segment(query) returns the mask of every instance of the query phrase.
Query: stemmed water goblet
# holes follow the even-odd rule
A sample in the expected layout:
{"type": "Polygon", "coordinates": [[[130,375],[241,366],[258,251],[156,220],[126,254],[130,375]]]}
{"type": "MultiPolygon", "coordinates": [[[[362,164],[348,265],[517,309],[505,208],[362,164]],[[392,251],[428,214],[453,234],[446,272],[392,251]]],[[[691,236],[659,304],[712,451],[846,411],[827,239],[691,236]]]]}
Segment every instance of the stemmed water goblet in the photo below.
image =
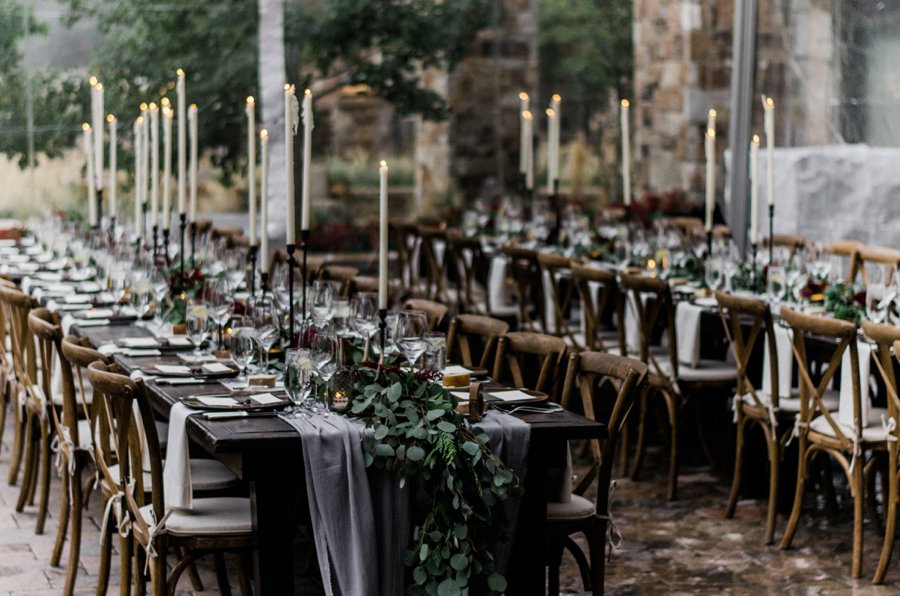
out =
{"type": "Polygon", "coordinates": [[[264,372],[268,371],[269,365],[269,351],[280,337],[280,320],[273,299],[267,295],[259,295],[249,301],[248,312],[257,331],[257,339],[261,353],[262,362],[261,366],[264,372]]]}
{"type": "Polygon", "coordinates": [[[397,347],[407,359],[410,367],[414,369],[419,357],[424,353],[428,346],[425,335],[428,330],[427,318],[424,312],[413,310],[404,310],[399,313],[394,334],[394,341],[397,347]]]}
{"type": "Polygon", "coordinates": [[[250,325],[252,322],[246,317],[235,317],[233,322],[230,345],[231,356],[240,371],[240,377],[246,380],[246,371],[256,351],[257,343],[257,336],[256,329],[250,325]]]}
{"type": "Polygon", "coordinates": [[[331,283],[325,280],[316,280],[313,284],[308,300],[311,316],[317,325],[322,325],[326,323],[331,319],[332,315],[333,288],[331,283]]]}
{"type": "MultiPolygon", "coordinates": [[[[335,335],[329,332],[319,331],[315,335],[311,340],[310,345],[310,355],[313,367],[318,378],[323,382],[324,388],[324,394],[322,400],[323,411],[327,412],[327,398],[330,381],[337,368],[337,349],[338,341],[335,335]]],[[[315,393],[319,394],[317,388],[315,393]]]]}
{"type": "Polygon", "coordinates": [[[309,349],[288,349],[285,354],[285,362],[284,385],[294,406],[292,417],[302,417],[301,407],[310,394],[310,380],[312,369],[311,353],[309,349]]]}
{"type": "Polygon", "coordinates": [[[209,314],[210,318],[215,325],[218,332],[218,345],[221,350],[224,344],[224,326],[233,311],[234,304],[225,279],[220,277],[212,281],[207,290],[207,298],[209,305],[209,314]]]}
{"type": "Polygon", "coordinates": [[[206,304],[201,303],[197,304],[190,303],[187,308],[185,321],[188,333],[194,346],[193,355],[196,362],[202,357],[201,345],[205,339],[209,332],[209,310],[206,304]]]}
{"type": "Polygon", "coordinates": [[[368,355],[370,341],[378,329],[378,321],[377,294],[373,292],[359,292],[352,298],[350,306],[350,324],[365,341],[365,349],[364,356],[368,355]]]}

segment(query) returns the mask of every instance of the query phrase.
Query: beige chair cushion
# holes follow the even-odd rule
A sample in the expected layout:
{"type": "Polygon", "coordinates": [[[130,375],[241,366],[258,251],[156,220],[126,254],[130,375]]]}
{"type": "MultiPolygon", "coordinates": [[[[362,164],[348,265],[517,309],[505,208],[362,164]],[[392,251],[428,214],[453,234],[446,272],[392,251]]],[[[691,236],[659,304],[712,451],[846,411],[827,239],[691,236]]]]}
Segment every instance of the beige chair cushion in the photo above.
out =
{"type": "MultiPolygon", "coordinates": [[[[52,398],[53,404],[59,407],[63,406],[62,388],[58,388],[57,390],[54,390],[52,398]]],[[[91,405],[93,401],[93,392],[92,388],[89,384],[85,383],[85,390],[84,401],[89,405],[91,405]]],[[[82,408],[80,394],[75,397],[78,401],[78,407],[82,408]]],[[[76,395],[79,391],[76,380],[76,395]]]]}
{"type": "Polygon", "coordinates": [[[585,519],[593,515],[596,509],[594,503],[590,500],[578,495],[572,494],[569,502],[548,502],[547,507],[547,518],[549,522],[558,521],[569,521],[585,519]]]}
{"type": "MultiPolygon", "coordinates": [[[[678,380],[688,382],[712,382],[719,381],[726,382],[736,380],[736,368],[734,364],[722,361],[705,359],[701,359],[696,367],[690,367],[684,364],[678,364],[678,380]]],[[[660,372],[665,375],[671,377],[671,366],[667,355],[664,357],[656,356],[660,372]]],[[[655,367],[651,364],[651,369],[655,371],[655,367]]]]}
{"type": "MultiPolygon", "coordinates": [[[[252,533],[252,523],[250,499],[233,497],[194,499],[192,509],[174,509],[165,524],[166,531],[172,536],[212,536],[245,535],[252,533]]],[[[152,505],[146,505],[139,510],[148,524],[153,524],[152,505]]]]}
{"type": "MultiPolygon", "coordinates": [[[[209,459],[190,459],[192,489],[196,492],[206,492],[223,490],[238,486],[240,481],[226,466],[217,460],[209,459]]],[[[152,478],[149,471],[144,471],[143,483],[145,490],[152,490],[152,478]]],[[[115,464],[109,467],[112,477],[118,480],[119,476],[119,465],[115,464]]]]}
{"type": "MultiPolygon", "coordinates": [[[[796,413],[800,411],[799,389],[793,389],[791,397],[779,399],[779,410],[785,412],[796,413]]],[[[829,411],[833,411],[837,409],[839,401],[839,392],[832,389],[828,389],[823,396],[822,400],[829,411]]],[[[762,391],[757,391],[757,397],[767,408],[771,398],[769,393],[762,391]]],[[[751,395],[747,394],[741,398],[746,404],[755,406],[756,404],[751,395]]]]}
{"type": "MultiPolygon", "coordinates": [[[[882,417],[886,421],[888,418],[888,411],[884,408],[870,408],[868,412],[868,425],[862,429],[862,438],[864,443],[882,443],[886,441],[887,433],[882,423],[882,417]]],[[[832,437],[836,436],[835,432],[825,417],[821,415],[811,421],[809,427],[809,431],[832,437]]],[[[840,430],[848,439],[852,439],[854,431],[852,427],[837,423],[840,430]]],[[[838,410],[829,412],[836,423],[840,418],[838,410]]]]}

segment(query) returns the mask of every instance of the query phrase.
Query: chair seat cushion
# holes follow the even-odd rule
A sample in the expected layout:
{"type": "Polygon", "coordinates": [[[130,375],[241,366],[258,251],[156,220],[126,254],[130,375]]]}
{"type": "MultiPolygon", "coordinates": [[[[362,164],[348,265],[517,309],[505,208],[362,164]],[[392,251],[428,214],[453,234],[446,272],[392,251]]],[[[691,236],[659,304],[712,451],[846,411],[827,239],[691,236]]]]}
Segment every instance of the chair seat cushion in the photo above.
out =
{"type": "MultiPolygon", "coordinates": [[[[63,402],[62,387],[53,391],[52,400],[53,404],[59,407],[64,406],[63,402]]],[[[89,384],[85,383],[84,401],[89,407],[93,401],[93,389],[89,384]]],[[[78,404],[78,408],[82,408],[82,400],[81,395],[77,393],[79,392],[77,382],[75,387],[77,404],[78,404]]],[[[80,409],[78,413],[83,413],[80,409]]]]}
{"type": "Polygon", "coordinates": [[[547,507],[547,518],[549,522],[558,521],[569,521],[585,519],[595,514],[596,508],[594,503],[590,500],[579,495],[572,494],[569,502],[548,502],[547,507]]]}
{"type": "MultiPolygon", "coordinates": [[[[800,411],[800,404],[799,389],[792,389],[791,397],[779,399],[779,410],[783,412],[796,413],[800,411]]],[[[839,395],[838,391],[831,389],[827,389],[822,399],[824,405],[831,411],[836,410],[839,402],[839,395]]],[[[770,393],[759,390],[757,396],[764,406],[768,407],[768,405],[771,401],[770,393]]],[[[748,405],[755,406],[756,402],[750,394],[742,396],[742,401],[748,405]]]]}
{"type": "MultiPolygon", "coordinates": [[[[206,492],[223,490],[237,486],[241,483],[236,476],[223,464],[217,460],[209,459],[190,459],[191,485],[194,492],[206,492]]],[[[144,471],[143,478],[144,489],[148,491],[152,489],[152,478],[149,471],[144,471]]],[[[119,473],[119,464],[114,464],[108,468],[112,476],[118,483],[119,473]]]]}
{"type": "MultiPolygon", "coordinates": [[[[887,409],[883,408],[870,408],[868,412],[868,425],[862,429],[862,439],[864,443],[881,443],[885,442],[888,434],[882,422],[882,418],[887,421],[888,415],[887,409]]],[[[834,430],[824,416],[820,415],[811,421],[809,427],[810,431],[830,437],[836,437],[834,430]]],[[[838,423],[840,430],[848,439],[852,439],[854,432],[853,428],[847,425],[838,423]]],[[[831,412],[832,417],[836,423],[840,418],[839,412],[836,410],[831,412]]]]}
{"type": "MultiPolygon", "coordinates": [[[[248,535],[252,533],[252,523],[250,499],[235,497],[194,499],[192,509],[175,509],[166,522],[165,527],[168,534],[175,536],[219,536],[248,535]]],[[[139,510],[148,524],[153,523],[152,505],[146,505],[139,510]]]]}
{"type": "MultiPolygon", "coordinates": [[[[686,382],[727,382],[736,380],[736,368],[734,364],[717,360],[701,359],[696,367],[690,367],[684,364],[679,364],[678,369],[678,380],[686,382]]],[[[666,375],[671,376],[671,365],[667,359],[663,360],[656,356],[659,367],[659,372],[666,375]]]]}

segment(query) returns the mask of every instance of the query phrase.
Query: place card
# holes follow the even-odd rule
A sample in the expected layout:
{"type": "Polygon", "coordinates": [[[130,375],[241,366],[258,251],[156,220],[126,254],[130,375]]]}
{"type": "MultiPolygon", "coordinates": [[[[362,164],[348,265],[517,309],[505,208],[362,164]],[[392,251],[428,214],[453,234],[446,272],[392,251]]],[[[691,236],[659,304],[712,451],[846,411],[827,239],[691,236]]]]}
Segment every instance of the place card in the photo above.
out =
{"type": "Polygon", "coordinates": [[[85,304],[90,303],[91,299],[90,295],[78,294],[71,294],[60,297],[63,301],[68,304],[85,304]]]}
{"type": "Polygon", "coordinates": [[[231,368],[219,362],[211,362],[202,364],[201,368],[205,371],[211,373],[225,373],[233,371],[231,368]]]}
{"type": "Polygon", "coordinates": [[[188,337],[181,335],[177,335],[166,338],[167,344],[172,347],[193,347],[193,343],[188,337]]]}
{"type": "Polygon", "coordinates": [[[510,401],[533,400],[535,396],[532,396],[519,390],[507,390],[505,391],[498,391],[489,393],[490,396],[501,400],[502,401],[510,401]]]}
{"type": "Polygon", "coordinates": [[[470,369],[459,365],[452,365],[446,367],[442,370],[443,375],[459,375],[471,373],[470,369]]]}
{"type": "Polygon", "coordinates": [[[181,365],[174,365],[158,364],[154,366],[158,371],[164,374],[168,374],[172,375],[177,374],[190,374],[191,370],[189,367],[181,365]]]}
{"type": "Polygon", "coordinates": [[[128,337],[124,338],[120,338],[117,343],[122,346],[129,348],[145,348],[156,347],[158,343],[157,339],[153,337],[128,337]]]}
{"type": "Polygon", "coordinates": [[[233,398],[229,397],[218,397],[200,396],[196,396],[195,399],[204,405],[212,407],[227,407],[239,405],[239,402],[233,398]]]}
{"type": "Polygon", "coordinates": [[[108,318],[114,315],[114,311],[112,309],[104,308],[99,308],[97,309],[86,310],[79,314],[80,317],[84,319],[99,319],[108,318]]]}
{"type": "Polygon", "coordinates": [[[257,394],[250,397],[251,400],[261,405],[267,405],[275,403],[280,403],[282,400],[276,397],[270,393],[263,393],[261,394],[257,394]]]}

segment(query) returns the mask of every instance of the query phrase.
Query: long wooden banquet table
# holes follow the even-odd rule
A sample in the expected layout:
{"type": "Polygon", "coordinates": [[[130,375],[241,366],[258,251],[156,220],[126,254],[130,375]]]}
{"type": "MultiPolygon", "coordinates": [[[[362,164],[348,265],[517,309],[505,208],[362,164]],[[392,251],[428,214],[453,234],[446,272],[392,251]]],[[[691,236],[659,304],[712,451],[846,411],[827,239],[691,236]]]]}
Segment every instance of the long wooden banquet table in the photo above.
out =
{"type": "MultiPolygon", "coordinates": [[[[191,415],[186,426],[188,436],[212,456],[220,460],[249,485],[255,531],[258,545],[255,558],[255,578],[259,594],[296,594],[292,546],[298,527],[308,515],[300,433],[276,415],[267,415],[217,420],[198,415],[191,415]]],[[[530,424],[531,432],[527,469],[507,574],[510,594],[543,594],[545,590],[546,517],[548,468],[565,466],[567,440],[602,439],[608,433],[605,425],[568,411],[553,413],[519,413],[513,414],[530,424]]],[[[150,380],[147,385],[154,408],[166,418],[172,405],[187,395],[228,391],[219,382],[190,385],[160,385],[150,380]]],[[[151,334],[146,328],[132,324],[114,324],[109,326],[87,327],[73,326],[71,332],[85,338],[95,347],[123,338],[151,334]]],[[[116,362],[129,373],[148,362],[148,358],[136,358],[117,355],[116,362]]]]}

